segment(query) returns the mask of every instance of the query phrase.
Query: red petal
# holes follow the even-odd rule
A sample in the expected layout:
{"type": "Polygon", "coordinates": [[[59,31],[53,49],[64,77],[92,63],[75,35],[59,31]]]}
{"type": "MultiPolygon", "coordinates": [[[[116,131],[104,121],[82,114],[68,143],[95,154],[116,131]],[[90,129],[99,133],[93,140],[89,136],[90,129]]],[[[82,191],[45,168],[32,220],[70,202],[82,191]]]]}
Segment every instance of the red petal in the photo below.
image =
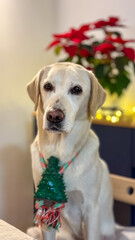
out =
{"type": "Polygon", "coordinates": [[[82,25],[79,30],[79,31],[84,32],[90,30],[90,24],[84,24],[86,25],[82,25]]]}
{"type": "Polygon", "coordinates": [[[107,37],[106,40],[109,41],[117,43],[124,44],[130,42],[135,42],[135,40],[131,39],[129,40],[125,40],[120,37],[113,38],[109,37],[107,37]]]}
{"type": "Polygon", "coordinates": [[[53,37],[56,38],[69,38],[71,35],[71,33],[69,32],[61,34],[54,34],[53,37]]]}
{"type": "Polygon", "coordinates": [[[107,25],[107,21],[101,20],[98,21],[94,23],[93,23],[95,27],[95,28],[99,28],[103,27],[107,25]]]}
{"type": "Polygon", "coordinates": [[[89,39],[87,37],[83,36],[77,36],[79,37],[75,36],[77,37],[73,36],[75,37],[71,37],[71,40],[76,43],[80,43],[84,40],[89,39]]]}
{"type": "Polygon", "coordinates": [[[58,44],[59,42],[60,44],[60,40],[55,40],[49,44],[47,48],[48,51],[51,47],[52,47],[58,44]]]}
{"type": "Polygon", "coordinates": [[[75,54],[76,56],[77,48],[78,50],[77,46],[71,45],[69,46],[65,46],[64,48],[66,52],[71,56],[69,57],[73,57],[75,54]]]}
{"type": "Polygon", "coordinates": [[[95,27],[95,28],[99,28],[107,26],[121,26],[121,27],[125,26],[118,23],[119,19],[120,18],[114,17],[110,17],[108,21],[102,20],[96,21],[98,22],[93,23],[95,27]]]}
{"type": "Polygon", "coordinates": [[[112,44],[108,43],[104,43],[102,44],[98,45],[100,46],[95,47],[95,51],[100,51],[102,53],[108,53],[108,52],[116,50],[115,46],[112,44]]]}
{"type": "Polygon", "coordinates": [[[79,52],[79,54],[83,57],[87,57],[91,54],[90,53],[87,49],[81,49],[79,52]]]}
{"type": "Polygon", "coordinates": [[[107,37],[106,40],[109,41],[117,43],[123,44],[127,41],[124,40],[120,37],[113,38],[111,37],[107,37]]]}
{"type": "Polygon", "coordinates": [[[71,40],[76,43],[80,43],[84,40],[77,38],[72,38],[71,40]]]}
{"type": "Polygon", "coordinates": [[[78,43],[82,42],[84,40],[88,39],[88,38],[82,31],[73,29],[72,30],[70,39],[75,42],[78,43]]]}
{"type": "Polygon", "coordinates": [[[126,46],[123,50],[123,51],[128,58],[132,61],[134,61],[135,59],[135,50],[131,48],[126,48],[126,46]]]}
{"type": "Polygon", "coordinates": [[[110,17],[109,19],[109,23],[112,24],[116,24],[119,20],[119,18],[117,17],[110,17]]]}

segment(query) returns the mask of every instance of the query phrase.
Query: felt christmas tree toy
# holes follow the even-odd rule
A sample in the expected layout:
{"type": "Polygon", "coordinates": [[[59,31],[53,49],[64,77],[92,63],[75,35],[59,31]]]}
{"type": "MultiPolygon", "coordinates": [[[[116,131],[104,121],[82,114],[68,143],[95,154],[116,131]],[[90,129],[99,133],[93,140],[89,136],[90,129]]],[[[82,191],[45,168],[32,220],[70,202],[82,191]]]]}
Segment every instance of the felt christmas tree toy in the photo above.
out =
{"type": "Polygon", "coordinates": [[[50,157],[48,160],[48,165],[43,165],[46,167],[44,171],[43,172],[41,180],[38,185],[34,196],[36,200],[37,199],[35,207],[36,207],[37,211],[35,218],[35,223],[40,226],[47,225],[48,227],[52,227],[58,230],[61,225],[60,220],[60,213],[61,209],[66,205],[63,204],[67,202],[67,198],[65,192],[65,186],[63,178],[63,174],[59,165],[59,159],[55,157],[50,157]]]}
{"type": "Polygon", "coordinates": [[[65,194],[65,187],[63,179],[63,174],[60,174],[59,171],[60,171],[59,162],[58,158],[52,157],[51,156],[49,160],[48,158],[48,163],[47,167],[43,173],[42,176],[41,181],[39,182],[37,191],[35,194],[35,198],[40,200],[43,199],[51,200],[52,202],[56,202],[63,203],[67,202],[67,198],[65,194]]]}

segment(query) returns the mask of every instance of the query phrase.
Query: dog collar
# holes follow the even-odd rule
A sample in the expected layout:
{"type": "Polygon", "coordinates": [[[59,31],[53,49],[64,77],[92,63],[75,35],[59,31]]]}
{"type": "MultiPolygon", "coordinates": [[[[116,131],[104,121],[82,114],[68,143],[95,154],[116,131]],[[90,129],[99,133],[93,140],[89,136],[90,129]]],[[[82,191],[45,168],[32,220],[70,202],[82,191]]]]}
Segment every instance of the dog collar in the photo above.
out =
{"type": "MultiPolygon", "coordinates": [[[[72,159],[65,163],[64,163],[60,169],[59,173],[61,174],[65,172],[65,170],[69,167],[72,162],[74,162],[74,161],[77,157],[81,151],[81,148],[75,155],[72,159]]],[[[44,158],[41,152],[39,152],[40,160],[41,165],[43,169],[46,169],[47,167],[47,162],[44,158]]]]}

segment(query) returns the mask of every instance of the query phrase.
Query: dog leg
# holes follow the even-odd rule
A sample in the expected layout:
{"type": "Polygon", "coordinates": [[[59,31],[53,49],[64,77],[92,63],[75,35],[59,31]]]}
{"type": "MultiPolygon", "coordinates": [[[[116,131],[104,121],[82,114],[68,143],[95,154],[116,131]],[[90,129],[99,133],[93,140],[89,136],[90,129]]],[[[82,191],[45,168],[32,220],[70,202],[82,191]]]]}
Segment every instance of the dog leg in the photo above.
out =
{"type": "Polygon", "coordinates": [[[32,170],[33,178],[35,186],[35,190],[36,189],[38,184],[41,179],[41,174],[42,176],[43,171],[40,161],[38,146],[36,138],[35,140],[32,144],[31,146],[31,150],[32,166],[32,170]]]}
{"type": "Polygon", "coordinates": [[[98,204],[93,204],[93,205],[88,207],[85,213],[86,216],[84,218],[84,226],[83,230],[84,236],[84,240],[100,240],[100,232],[99,215],[99,208],[98,204]]]}
{"type": "Polygon", "coordinates": [[[56,238],[55,239],[56,233],[57,232],[53,229],[50,229],[46,231],[42,231],[43,240],[55,240],[56,238]]]}
{"type": "Polygon", "coordinates": [[[61,231],[57,233],[56,236],[57,236],[56,239],[59,240],[75,240],[75,239],[71,234],[71,233],[66,232],[68,231],[63,231],[59,230],[61,231]]]}

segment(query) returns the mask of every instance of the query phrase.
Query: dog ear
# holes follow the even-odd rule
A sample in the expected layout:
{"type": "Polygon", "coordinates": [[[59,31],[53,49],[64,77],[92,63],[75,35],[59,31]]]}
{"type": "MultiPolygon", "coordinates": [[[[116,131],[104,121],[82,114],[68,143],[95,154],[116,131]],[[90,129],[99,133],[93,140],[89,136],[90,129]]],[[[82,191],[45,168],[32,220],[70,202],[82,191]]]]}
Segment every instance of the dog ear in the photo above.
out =
{"type": "Polygon", "coordinates": [[[94,118],[96,116],[96,112],[103,104],[106,98],[106,93],[98,81],[94,74],[90,71],[89,70],[89,75],[91,83],[91,87],[90,98],[89,106],[90,116],[91,114],[94,118]]]}
{"type": "Polygon", "coordinates": [[[45,68],[42,68],[37,74],[34,78],[29,84],[28,82],[27,89],[28,93],[30,97],[35,104],[35,111],[37,108],[39,99],[40,91],[40,82],[42,78],[42,76],[44,72],[45,68]]]}

